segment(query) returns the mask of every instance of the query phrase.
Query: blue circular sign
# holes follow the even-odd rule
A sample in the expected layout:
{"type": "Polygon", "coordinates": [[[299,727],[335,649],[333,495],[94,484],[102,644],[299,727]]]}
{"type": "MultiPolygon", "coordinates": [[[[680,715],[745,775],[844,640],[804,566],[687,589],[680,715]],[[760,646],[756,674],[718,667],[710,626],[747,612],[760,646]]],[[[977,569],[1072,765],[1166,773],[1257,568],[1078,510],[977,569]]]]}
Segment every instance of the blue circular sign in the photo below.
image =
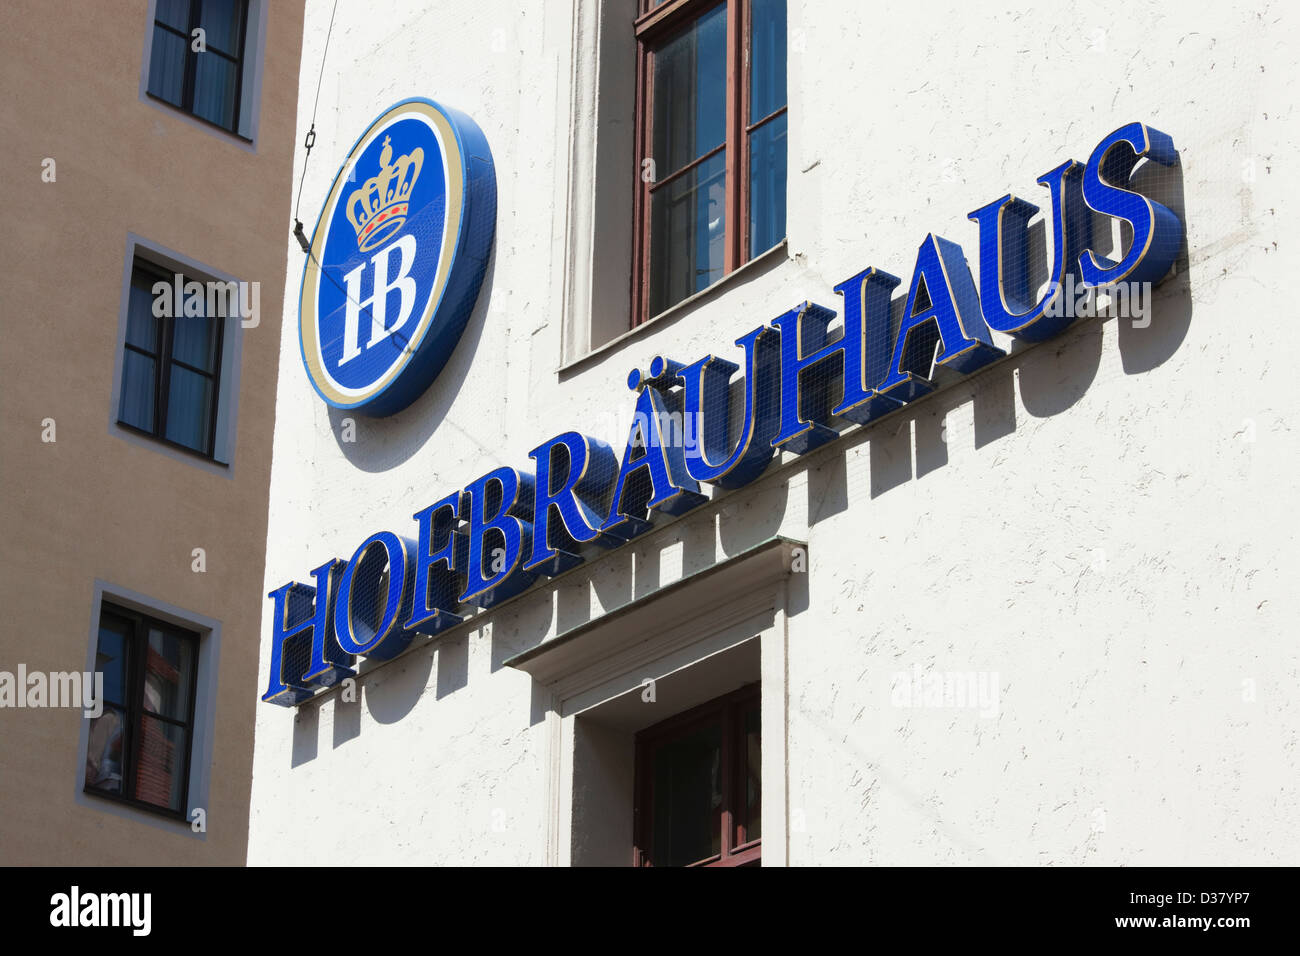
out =
{"type": "Polygon", "coordinates": [[[485,137],[470,117],[424,98],[410,98],[393,105],[374,120],[353,146],[333,182],[314,231],[300,291],[300,346],[305,368],[315,390],[329,405],[377,416],[391,415],[412,403],[436,378],[459,340],[477,299],[494,236],[496,212],[495,169],[485,137]]]}

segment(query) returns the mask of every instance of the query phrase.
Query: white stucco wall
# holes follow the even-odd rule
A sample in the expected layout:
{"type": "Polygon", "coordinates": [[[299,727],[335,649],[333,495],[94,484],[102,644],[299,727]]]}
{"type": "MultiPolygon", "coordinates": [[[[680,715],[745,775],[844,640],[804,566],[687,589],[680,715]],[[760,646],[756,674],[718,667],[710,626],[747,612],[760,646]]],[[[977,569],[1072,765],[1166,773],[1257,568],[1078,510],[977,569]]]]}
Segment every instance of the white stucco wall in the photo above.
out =
{"type": "MultiPolygon", "coordinates": [[[[790,455],[760,480],[608,556],[362,678],[361,703],[258,708],[249,862],[543,863],[554,860],[555,729],[530,676],[500,663],[545,638],[778,533],[809,542],[806,605],[788,616],[788,850],[790,863],[1214,864],[1293,863],[1299,858],[1297,724],[1295,469],[1300,445],[1286,415],[1294,403],[1286,362],[1300,347],[1285,284],[1295,272],[1298,204],[1286,160],[1297,144],[1295,14],[1283,5],[1067,3],[986,15],[983,4],[922,2],[899,7],[790,1],[788,247],[777,266],[755,270],[696,308],[648,329],[561,375],[572,156],[574,86],[591,68],[591,42],[567,3],[371,4],[341,0],[329,49],[302,209],[309,230],[343,153],[375,114],[403,96],[426,95],[470,113],[484,130],[496,160],[499,208],[495,251],[471,325],[439,380],[411,408],[387,420],[356,419],[356,443],[339,441],[339,420],[312,392],[299,359],[296,304],[303,254],[290,239],[265,590],[299,579],[380,528],[413,534],[411,514],[500,464],[529,467],[528,451],[558,432],[578,427],[622,449],[634,401],[624,378],[658,353],[689,362],[710,351],[730,357],[732,340],[806,298],[839,309],[831,286],[871,264],[909,279],[917,246],[930,230],[962,244],[975,271],[976,227],[965,214],[1011,190],[1041,204],[1035,178],[1134,119],[1170,133],[1181,155],[1187,248],[1186,268],[1159,288],[1149,329],[1118,319],[1082,319],[1067,331],[800,460],[790,455]],[[914,671],[997,674],[998,711],[898,707],[890,677],[914,671]]],[[[309,124],[331,4],[308,4],[298,124],[309,124]]],[[[267,685],[271,602],[264,605],[261,686],[267,685]]]]}

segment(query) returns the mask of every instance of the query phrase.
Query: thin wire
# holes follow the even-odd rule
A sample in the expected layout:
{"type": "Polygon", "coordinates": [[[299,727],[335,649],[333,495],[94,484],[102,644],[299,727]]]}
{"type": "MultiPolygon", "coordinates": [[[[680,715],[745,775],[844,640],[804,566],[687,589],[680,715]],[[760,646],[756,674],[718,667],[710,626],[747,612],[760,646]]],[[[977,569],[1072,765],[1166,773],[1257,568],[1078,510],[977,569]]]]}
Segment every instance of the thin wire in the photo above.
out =
{"type": "Polygon", "coordinates": [[[336,13],[338,0],[334,0],[331,17],[323,50],[318,77],[318,85],[314,101],[312,118],[309,131],[305,142],[306,152],[295,208],[295,222],[297,226],[301,227],[299,212],[306,170],[315,137],[315,124],[319,103],[319,98],[323,81],[323,73],[336,13]]]}
{"type": "MultiPolygon", "coordinates": [[[[334,0],[318,75],[318,84],[314,100],[311,124],[304,143],[305,149],[304,163],[295,203],[294,226],[293,234],[308,257],[316,267],[319,273],[325,276],[345,297],[351,299],[347,291],[329,271],[325,269],[313,253],[310,242],[306,237],[299,214],[307,167],[315,140],[315,123],[318,111],[319,99],[323,82],[323,73],[338,4],[338,0],[334,0]]],[[[410,340],[400,332],[395,331],[391,334],[403,346],[402,351],[410,351],[410,340]]],[[[362,305],[354,300],[354,304],[361,310],[362,305]]]]}
{"type": "Polygon", "coordinates": [[[330,23],[327,31],[327,35],[322,55],[321,67],[318,76],[318,86],[313,109],[313,126],[316,117],[325,61],[327,55],[329,42],[332,33],[337,7],[337,0],[335,0],[332,10],[330,23]]]}

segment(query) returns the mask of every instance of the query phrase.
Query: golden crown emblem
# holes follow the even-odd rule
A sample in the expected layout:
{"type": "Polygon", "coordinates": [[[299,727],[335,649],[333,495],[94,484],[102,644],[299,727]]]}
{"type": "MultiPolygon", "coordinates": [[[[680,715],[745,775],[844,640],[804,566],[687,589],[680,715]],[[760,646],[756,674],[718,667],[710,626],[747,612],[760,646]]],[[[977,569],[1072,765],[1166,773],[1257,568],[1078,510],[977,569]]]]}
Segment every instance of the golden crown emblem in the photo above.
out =
{"type": "Polygon", "coordinates": [[[405,222],[409,209],[408,200],[420,173],[424,156],[422,148],[418,147],[390,164],[393,150],[390,144],[390,137],[386,136],[379,159],[381,171],[348,197],[346,215],[356,231],[360,251],[368,251],[395,234],[405,222]]]}

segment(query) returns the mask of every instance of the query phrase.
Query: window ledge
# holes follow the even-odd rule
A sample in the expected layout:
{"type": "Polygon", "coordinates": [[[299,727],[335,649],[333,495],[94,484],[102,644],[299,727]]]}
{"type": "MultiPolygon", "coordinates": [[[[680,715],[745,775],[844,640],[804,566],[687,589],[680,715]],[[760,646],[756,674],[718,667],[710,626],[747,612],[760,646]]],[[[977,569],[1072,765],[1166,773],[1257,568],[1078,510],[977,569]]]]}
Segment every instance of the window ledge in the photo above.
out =
{"type": "Polygon", "coordinates": [[[788,239],[782,239],[779,243],[740,266],[711,285],[603,344],[559,366],[555,372],[562,380],[582,368],[595,363],[651,330],[661,328],[666,324],[677,320],[729,289],[743,279],[750,279],[756,274],[774,267],[787,259],[788,239]]]}
{"type": "Polygon", "coordinates": [[[129,423],[118,418],[114,424],[119,428],[138,436],[153,441],[182,453],[196,460],[224,469],[229,467],[229,463],[221,460],[212,455],[129,423]]]}
{"type": "Polygon", "coordinates": [[[231,130],[177,106],[146,90],[143,96],[143,101],[155,108],[202,130],[237,147],[250,152],[256,152],[256,144],[254,140],[239,133],[231,130]]]}
{"type": "Polygon", "coordinates": [[[195,113],[173,103],[158,95],[146,90],[145,94],[148,99],[166,110],[195,121],[210,130],[217,133],[239,141],[252,146],[253,140],[237,131],[205,118],[195,113]]]}
{"type": "Polygon", "coordinates": [[[190,823],[185,812],[159,806],[121,795],[99,790],[87,785],[81,791],[88,796],[104,800],[167,820],[185,825],[188,829],[190,823]]]}
{"type": "Polygon", "coordinates": [[[795,551],[808,549],[805,543],[778,535],[748,550],[623,605],[504,661],[504,665],[525,671],[543,684],[550,684],[611,655],[659,635],[672,634],[711,609],[725,608],[734,599],[744,598],[746,615],[765,609],[756,602],[766,587],[791,574],[795,551]],[[702,590],[694,586],[709,578],[709,586],[702,590]]]}
{"type": "Polygon", "coordinates": [[[133,823],[155,828],[164,832],[203,842],[207,840],[206,829],[195,830],[191,821],[183,815],[165,812],[127,800],[103,794],[92,789],[86,788],[77,792],[75,799],[76,805],[101,813],[105,813],[133,823]]]}

